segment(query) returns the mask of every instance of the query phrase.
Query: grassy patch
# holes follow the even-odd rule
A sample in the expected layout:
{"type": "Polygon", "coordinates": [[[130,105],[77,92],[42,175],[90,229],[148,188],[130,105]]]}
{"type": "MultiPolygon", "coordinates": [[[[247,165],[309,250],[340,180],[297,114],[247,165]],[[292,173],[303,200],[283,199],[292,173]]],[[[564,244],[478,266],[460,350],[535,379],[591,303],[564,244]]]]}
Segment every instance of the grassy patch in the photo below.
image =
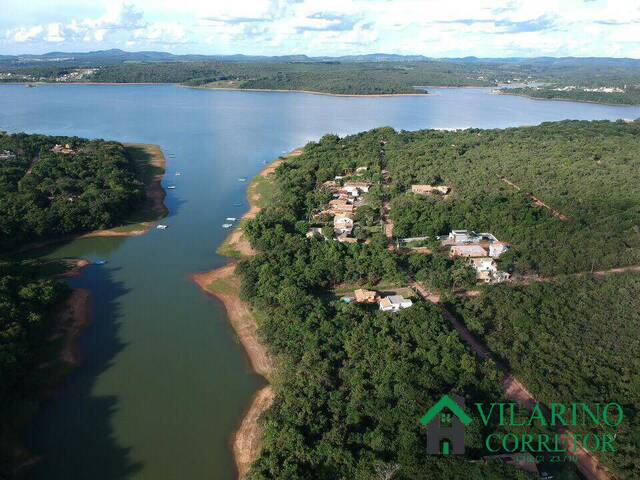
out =
{"type": "Polygon", "coordinates": [[[234,275],[228,276],[230,277],[219,278],[212,281],[207,287],[207,289],[214,293],[224,295],[236,295],[239,290],[240,286],[240,281],[238,277],[234,275]]]}
{"type": "MultiPolygon", "coordinates": [[[[165,172],[165,160],[161,150],[157,145],[143,144],[125,144],[127,155],[135,162],[138,176],[145,186],[145,191],[161,190],[160,181],[165,172]]],[[[127,218],[123,225],[115,228],[112,230],[125,232],[138,230],[144,227],[144,222],[152,222],[158,220],[166,215],[166,209],[160,208],[154,198],[148,196],[140,207],[127,218]]]]}
{"type": "Polygon", "coordinates": [[[250,202],[259,208],[263,208],[271,203],[277,194],[278,188],[273,174],[265,176],[257,175],[252,181],[248,189],[248,194],[250,202]]]}

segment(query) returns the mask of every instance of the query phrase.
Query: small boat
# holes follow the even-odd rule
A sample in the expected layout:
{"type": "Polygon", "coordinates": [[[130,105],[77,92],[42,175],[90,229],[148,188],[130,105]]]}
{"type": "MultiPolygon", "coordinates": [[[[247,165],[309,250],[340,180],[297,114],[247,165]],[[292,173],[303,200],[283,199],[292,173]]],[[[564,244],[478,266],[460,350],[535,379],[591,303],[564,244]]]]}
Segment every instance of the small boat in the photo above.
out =
{"type": "Polygon", "coordinates": [[[171,185],[166,188],[168,189],[175,189],[176,187],[175,185],[171,185]]]}
{"type": "Polygon", "coordinates": [[[232,205],[235,207],[241,207],[243,204],[240,202],[234,202],[232,205]]]}
{"type": "Polygon", "coordinates": [[[237,219],[237,217],[227,217],[226,220],[231,222],[235,222],[237,219]]]}
{"type": "Polygon", "coordinates": [[[222,225],[223,228],[228,229],[232,227],[234,225],[230,223],[226,223],[222,225]]]}
{"type": "Polygon", "coordinates": [[[245,177],[242,177],[238,178],[238,181],[241,182],[246,182],[247,180],[247,178],[245,177]]]}
{"type": "Polygon", "coordinates": [[[175,176],[181,176],[182,175],[181,172],[177,171],[179,172],[175,172],[175,176]]]}
{"type": "Polygon", "coordinates": [[[168,227],[168,226],[164,224],[160,224],[156,226],[156,229],[162,230],[166,230],[168,227]]]}
{"type": "Polygon", "coordinates": [[[104,265],[108,262],[105,260],[97,260],[92,263],[95,265],[104,265]]]}

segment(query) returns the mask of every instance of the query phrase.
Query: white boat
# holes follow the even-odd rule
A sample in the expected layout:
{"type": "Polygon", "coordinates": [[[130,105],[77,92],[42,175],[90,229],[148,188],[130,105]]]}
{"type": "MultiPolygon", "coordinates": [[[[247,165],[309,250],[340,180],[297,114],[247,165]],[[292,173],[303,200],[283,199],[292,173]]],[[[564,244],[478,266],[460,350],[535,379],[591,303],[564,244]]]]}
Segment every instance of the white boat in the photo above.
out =
{"type": "Polygon", "coordinates": [[[246,182],[247,180],[247,178],[245,177],[242,177],[238,178],[238,181],[241,182],[246,182]]]}
{"type": "Polygon", "coordinates": [[[175,172],[175,176],[181,176],[181,172],[175,172]]]}
{"type": "Polygon", "coordinates": [[[171,185],[166,188],[168,189],[174,189],[177,187],[173,185],[171,185]]]}
{"type": "Polygon", "coordinates": [[[164,224],[160,224],[155,227],[160,230],[164,230],[168,228],[168,226],[164,224]]]}
{"type": "Polygon", "coordinates": [[[226,220],[232,222],[236,221],[238,219],[235,217],[227,217],[226,220]]]}
{"type": "Polygon", "coordinates": [[[230,223],[226,223],[222,225],[223,228],[228,229],[232,227],[234,225],[230,223]]]}

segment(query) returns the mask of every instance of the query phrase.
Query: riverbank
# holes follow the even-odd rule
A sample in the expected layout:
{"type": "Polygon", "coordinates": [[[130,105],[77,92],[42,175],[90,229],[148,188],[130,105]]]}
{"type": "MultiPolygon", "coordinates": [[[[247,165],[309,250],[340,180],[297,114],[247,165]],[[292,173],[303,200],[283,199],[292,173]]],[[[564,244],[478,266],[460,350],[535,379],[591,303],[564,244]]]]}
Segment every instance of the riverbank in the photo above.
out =
{"type": "MultiPolygon", "coordinates": [[[[256,313],[249,304],[240,299],[241,278],[234,272],[238,261],[234,260],[221,267],[208,272],[194,274],[191,279],[205,292],[217,298],[223,303],[230,322],[249,359],[253,371],[270,381],[275,371],[274,361],[269,355],[267,348],[260,340],[257,331],[256,313]]],[[[248,219],[254,218],[275,193],[271,176],[282,162],[288,158],[296,157],[302,154],[302,150],[298,149],[267,165],[251,182],[247,190],[247,197],[250,207],[241,219],[240,225],[230,233],[218,250],[219,254],[237,259],[255,255],[255,251],[244,236],[242,230],[242,224],[248,219]]],[[[237,430],[230,441],[239,478],[244,478],[260,452],[262,431],[258,421],[261,416],[271,405],[275,396],[272,387],[268,385],[256,393],[237,430]]]]}
{"type": "Polygon", "coordinates": [[[31,243],[18,248],[14,253],[24,252],[78,239],[100,237],[130,237],[143,235],[151,229],[156,222],[168,214],[168,210],[164,204],[166,193],[161,183],[164,176],[166,165],[166,160],[159,146],[152,144],[125,143],[124,146],[127,152],[137,165],[139,169],[139,175],[144,185],[146,199],[143,205],[128,218],[123,221],[121,225],[108,229],[96,230],[81,234],[72,234],[31,243]]]}
{"type": "Polygon", "coordinates": [[[139,236],[151,229],[155,222],[168,214],[168,210],[164,204],[166,193],[161,184],[166,168],[166,160],[160,146],[152,144],[123,143],[127,153],[136,164],[139,170],[139,175],[144,184],[146,198],[144,204],[125,221],[123,225],[109,229],[99,230],[80,235],[80,238],[105,237],[118,237],[139,236]]]}
{"type": "Polygon", "coordinates": [[[568,102],[581,103],[619,107],[637,107],[639,104],[627,103],[616,103],[592,100],[588,100],[575,98],[563,98],[553,97],[551,98],[534,96],[524,93],[514,93],[507,90],[495,89],[494,88],[493,93],[499,95],[508,95],[521,97],[531,99],[531,100],[568,102]]]}
{"type": "Polygon", "coordinates": [[[315,95],[338,97],[360,97],[364,98],[399,97],[404,97],[427,96],[432,94],[426,92],[424,93],[392,93],[370,94],[344,94],[307,90],[285,89],[268,89],[250,88],[228,87],[204,86],[195,86],[178,84],[179,86],[196,89],[207,90],[235,91],[240,92],[269,92],[292,93],[303,93],[315,95]]]}

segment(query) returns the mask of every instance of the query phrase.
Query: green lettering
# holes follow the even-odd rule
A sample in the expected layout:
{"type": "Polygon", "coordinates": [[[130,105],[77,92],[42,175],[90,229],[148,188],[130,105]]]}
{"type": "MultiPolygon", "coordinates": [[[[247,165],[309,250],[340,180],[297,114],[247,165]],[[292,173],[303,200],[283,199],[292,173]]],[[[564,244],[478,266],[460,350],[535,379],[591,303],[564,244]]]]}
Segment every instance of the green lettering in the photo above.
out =
{"type": "Polygon", "coordinates": [[[536,403],[533,408],[529,419],[528,426],[531,426],[535,420],[539,421],[541,426],[547,426],[547,423],[545,418],[538,403],[536,403]]]}
{"type": "Polygon", "coordinates": [[[531,445],[532,439],[533,441],[533,436],[530,434],[523,434],[521,438],[521,440],[520,451],[523,452],[527,451],[532,452],[534,451],[531,445]]]}
{"type": "Polygon", "coordinates": [[[511,453],[515,452],[518,448],[518,439],[516,435],[509,433],[503,436],[502,443],[503,449],[507,452],[511,453]],[[513,442],[507,442],[507,439],[513,439],[513,442]]]}
{"type": "Polygon", "coordinates": [[[605,451],[616,452],[616,448],[613,444],[614,440],[614,436],[608,433],[604,433],[602,437],[602,451],[605,452],[605,451]]]}
{"type": "Polygon", "coordinates": [[[497,403],[491,403],[491,405],[488,413],[486,416],[484,413],[483,405],[480,403],[476,403],[475,405],[479,413],[483,423],[486,426],[488,426],[489,421],[492,415],[493,410],[496,404],[497,403]]]}
{"type": "Polygon", "coordinates": [[[600,404],[596,404],[596,414],[594,414],[588,405],[584,403],[580,403],[582,411],[582,425],[587,425],[586,421],[585,414],[590,417],[592,425],[600,425],[600,404]]]}
{"type": "Polygon", "coordinates": [[[609,403],[605,405],[602,417],[606,425],[613,427],[617,427],[621,424],[624,415],[622,407],[617,403],[609,403]],[[617,412],[617,417],[616,422],[610,423],[609,419],[608,409],[613,406],[617,412]]]}
{"type": "Polygon", "coordinates": [[[517,404],[513,403],[509,403],[509,408],[510,421],[509,425],[512,426],[524,426],[526,422],[521,423],[517,423],[516,418],[517,420],[517,404]]]}
{"type": "Polygon", "coordinates": [[[495,449],[492,448],[490,443],[492,437],[498,437],[499,435],[494,433],[487,436],[485,441],[485,445],[488,451],[489,451],[493,453],[497,452],[500,450],[499,447],[495,449]]]}
{"type": "Polygon", "coordinates": [[[550,406],[551,413],[550,422],[551,426],[556,426],[558,421],[560,425],[566,426],[567,424],[563,416],[566,410],[564,404],[551,403],[550,406]]]}
{"type": "Polygon", "coordinates": [[[543,446],[545,451],[549,452],[551,451],[549,448],[548,444],[549,438],[548,434],[539,434],[538,437],[538,452],[544,451],[543,450],[543,446]]]}

